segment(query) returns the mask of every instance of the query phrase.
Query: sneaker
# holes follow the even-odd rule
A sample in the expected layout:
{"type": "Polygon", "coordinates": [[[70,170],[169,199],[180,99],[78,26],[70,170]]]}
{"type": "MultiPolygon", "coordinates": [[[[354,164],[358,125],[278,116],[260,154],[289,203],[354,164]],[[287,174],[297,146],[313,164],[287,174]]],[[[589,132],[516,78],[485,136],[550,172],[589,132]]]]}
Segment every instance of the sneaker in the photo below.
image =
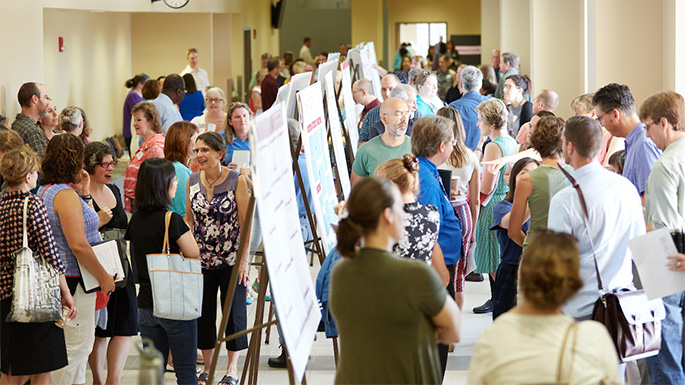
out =
{"type": "Polygon", "coordinates": [[[482,282],[484,279],[483,275],[474,272],[470,272],[465,278],[466,281],[477,282],[482,282]]]}
{"type": "Polygon", "coordinates": [[[492,299],[488,299],[483,305],[476,307],[473,308],[473,312],[476,314],[484,314],[493,312],[494,305],[493,304],[492,299]]]}
{"type": "Polygon", "coordinates": [[[268,366],[274,368],[287,368],[287,364],[284,349],[281,349],[281,355],[275,358],[269,358],[268,361],[268,366]]]}
{"type": "Polygon", "coordinates": [[[246,293],[246,303],[247,305],[251,305],[252,304],[254,300],[252,291],[251,291],[248,286],[248,289],[246,293]]]}

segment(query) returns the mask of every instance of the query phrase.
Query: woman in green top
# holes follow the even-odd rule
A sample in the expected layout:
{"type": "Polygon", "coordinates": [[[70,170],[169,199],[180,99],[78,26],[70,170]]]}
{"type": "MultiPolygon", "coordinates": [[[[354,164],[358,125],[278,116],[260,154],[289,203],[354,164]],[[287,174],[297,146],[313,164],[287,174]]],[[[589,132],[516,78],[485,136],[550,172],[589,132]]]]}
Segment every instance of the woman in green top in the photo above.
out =
{"type": "MultiPolygon", "coordinates": [[[[517,186],[510,218],[510,225],[508,231],[509,237],[520,246],[525,248],[528,242],[526,235],[521,229],[522,224],[526,221],[528,214],[530,218],[529,231],[547,228],[549,205],[552,198],[556,193],[566,186],[566,178],[558,167],[559,163],[564,164],[562,148],[562,136],[564,125],[564,120],[555,116],[545,116],[538,120],[530,135],[530,146],[537,151],[543,159],[538,168],[523,176],[517,186]]],[[[569,173],[573,171],[572,166],[566,165],[565,168],[569,173]]]]}
{"type": "Polygon", "coordinates": [[[347,212],[340,221],[338,231],[338,250],[343,257],[337,264],[332,273],[330,292],[330,306],[338,327],[341,344],[341,353],[335,380],[336,384],[394,383],[433,384],[442,382],[437,342],[448,344],[459,340],[459,310],[453,299],[447,295],[441,280],[432,268],[422,262],[401,258],[391,253],[394,244],[400,240],[404,232],[404,215],[403,202],[399,189],[386,179],[370,177],[362,180],[353,189],[347,203],[347,212]],[[361,239],[364,247],[356,247],[361,239]],[[368,293],[380,294],[369,297],[368,293]]]}

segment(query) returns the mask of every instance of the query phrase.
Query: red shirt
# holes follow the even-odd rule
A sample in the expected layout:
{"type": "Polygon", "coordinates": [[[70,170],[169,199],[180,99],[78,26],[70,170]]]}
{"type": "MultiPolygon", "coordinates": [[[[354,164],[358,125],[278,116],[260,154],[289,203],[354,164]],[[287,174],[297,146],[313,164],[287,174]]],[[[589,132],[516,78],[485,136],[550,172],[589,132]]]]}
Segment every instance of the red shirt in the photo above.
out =
{"type": "Polygon", "coordinates": [[[266,75],[261,84],[262,92],[262,105],[263,111],[268,110],[274,103],[276,99],[279,87],[276,79],[270,75],[266,75]]]}
{"type": "Polygon", "coordinates": [[[377,98],[365,106],[361,114],[360,120],[359,120],[358,124],[358,128],[360,128],[366,114],[372,109],[381,105],[381,103],[377,98]]]}
{"type": "Polygon", "coordinates": [[[126,210],[132,213],[132,207],[131,202],[135,195],[135,190],[139,169],[143,161],[149,158],[164,158],[164,135],[159,133],[146,140],[131,159],[125,171],[124,190],[124,198],[126,210]]]}

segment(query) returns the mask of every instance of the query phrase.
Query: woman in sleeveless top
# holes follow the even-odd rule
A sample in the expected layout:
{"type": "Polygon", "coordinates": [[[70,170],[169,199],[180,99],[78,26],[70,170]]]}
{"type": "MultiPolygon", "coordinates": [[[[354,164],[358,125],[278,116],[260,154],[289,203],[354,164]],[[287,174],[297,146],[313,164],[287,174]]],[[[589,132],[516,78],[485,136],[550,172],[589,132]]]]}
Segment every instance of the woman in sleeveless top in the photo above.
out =
{"type": "MultiPolygon", "coordinates": [[[[496,204],[503,199],[509,189],[504,180],[504,175],[507,168],[506,164],[501,167],[486,165],[483,171],[480,193],[486,197],[483,201],[483,205],[476,226],[475,240],[477,245],[475,251],[476,273],[489,273],[491,294],[494,288],[495,272],[499,264],[500,258],[499,247],[496,235],[490,228],[493,221],[493,209],[496,204]]],[[[483,158],[483,162],[493,161],[517,153],[518,143],[507,132],[508,111],[502,100],[494,99],[484,102],[475,108],[478,113],[478,125],[481,130],[481,134],[492,139],[485,147],[483,158]]],[[[492,302],[490,298],[483,306],[474,308],[475,313],[487,313],[492,311],[492,302]]]]}
{"type": "MultiPolygon", "coordinates": [[[[226,336],[245,330],[247,326],[246,303],[246,289],[248,265],[248,257],[243,255],[241,266],[235,266],[239,244],[240,231],[246,217],[249,195],[245,178],[236,171],[220,164],[225,155],[226,143],[223,137],[215,132],[205,132],[198,137],[194,150],[201,171],[190,175],[188,186],[185,221],[189,224],[199,245],[204,283],[202,315],[198,320],[198,348],[203,352],[205,369],[197,381],[206,384],[217,336],[216,325],[216,301],[217,291],[221,290],[221,299],[222,309],[227,294],[233,268],[239,268],[239,276],[234,295],[226,331],[226,336]]],[[[228,354],[228,365],[225,377],[219,382],[233,384],[238,382],[237,367],[240,350],[246,349],[248,345],[246,335],[226,343],[228,354]]]]}

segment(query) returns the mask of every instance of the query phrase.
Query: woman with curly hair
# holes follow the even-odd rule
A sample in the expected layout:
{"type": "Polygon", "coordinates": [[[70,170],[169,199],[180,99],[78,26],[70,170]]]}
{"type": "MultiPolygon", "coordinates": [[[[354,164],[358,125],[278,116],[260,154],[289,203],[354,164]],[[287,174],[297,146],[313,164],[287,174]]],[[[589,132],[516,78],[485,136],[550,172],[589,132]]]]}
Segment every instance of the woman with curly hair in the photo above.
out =
{"type": "Polygon", "coordinates": [[[132,213],[134,207],[133,202],[135,198],[135,188],[139,169],[143,161],[149,158],[164,158],[164,136],[162,133],[162,127],[158,110],[152,102],[141,102],[134,106],[132,110],[135,133],[143,139],[143,143],[138,149],[126,168],[124,183],[124,197],[126,210],[132,213]]]}
{"type": "Polygon", "coordinates": [[[605,326],[594,321],[574,322],[573,318],[561,312],[561,307],[584,285],[579,273],[579,254],[577,242],[571,235],[539,231],[532,235],[532,239],[521,260],[520,273],[521,302],[513,309],[500,317],[481,333],[475,346],[468,374],[468,384],[573,383],[586,384],[611,383],[621,383],[616,351],[605,326]],[[564,360],[558,359],[562,353],[564,360]]]}
{"type": "MultiPolygon", "coordinates": [[[[562,137],[564,126],[564,120],[555,116],[546,116],[539,119],[533,128],[530,138],[531,147],[539,153],[542,158],[540,167],[523,176],[517,186],[516,193],[513,200],[509,230],[509,237],[525,250],[527,243],[526,235],[521,229],[529,210],[530,224],[530,230],[546,229],[547,225],[549,206],[552,197],[560,190],[565,187],[566,178],[559,168],[559,164],[564,164],[562,145],[562,137]]],[[[570,174],[573,170],[570,165],[563,166],[570,174]]]]}
{"type": "Polygon", "coordinates": [[[84,145],[76,135],[57,135],[48,144],[42,163],[42,185],[37,193],[44,201],[59,253],[66,267],[66,277],[78,314],[74,320],[65,324],[64,331],[69,365],[52,373],[52,381],[59,384],[84,384],[87,361],[94,342],[96,293],[86,294],[80,283],[82,270],[86,269],[99,281],[100,291],[105,294],[115,290],[114,279],[99,262],[93,251],[91,244],[102,240],[98,231],[99,219],[98,214],[94,211],[90,189],[90,177],[84,169],[84,145]]]}

